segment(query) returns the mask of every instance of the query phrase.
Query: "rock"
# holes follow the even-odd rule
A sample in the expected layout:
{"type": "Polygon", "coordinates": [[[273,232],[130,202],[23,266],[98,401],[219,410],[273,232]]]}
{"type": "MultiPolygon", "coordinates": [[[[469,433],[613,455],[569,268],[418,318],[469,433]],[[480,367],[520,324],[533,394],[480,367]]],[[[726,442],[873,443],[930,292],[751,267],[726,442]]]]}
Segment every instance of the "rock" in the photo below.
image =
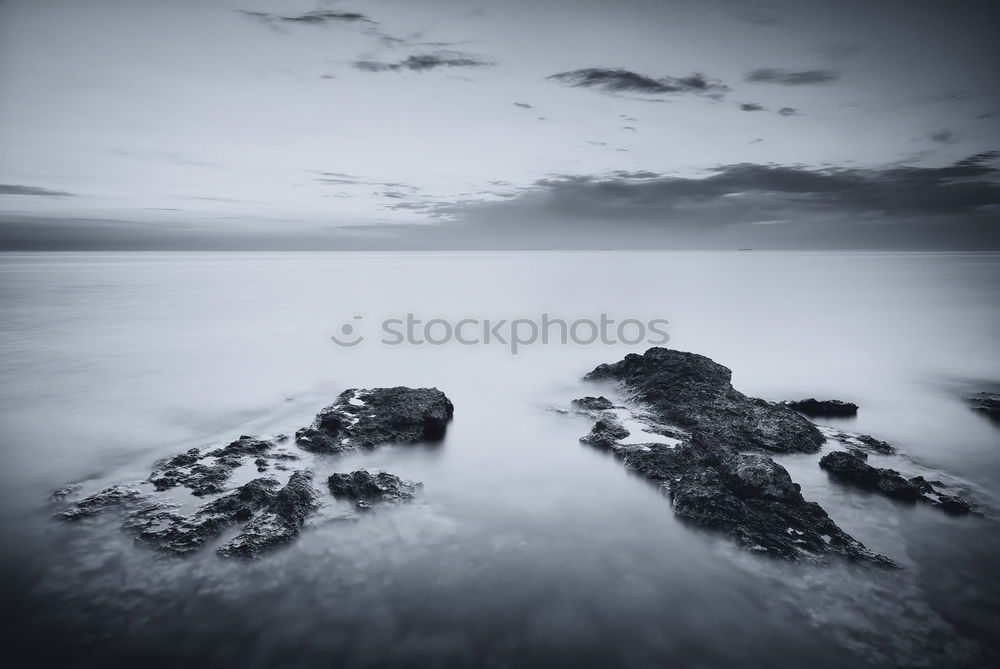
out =
{"type": "Polygon", "coordinates": [[[814,398],[810,398],[796,401],[786,401],[781,404],[810,417],[851,417],[856,416],[859,407],[856,404],[839,400],[818,400],[814,398]]]}
{"type": "Polygon", "coordinates": [[[718,445],[736,449],[778,452],[816,452],[821,446],[825,438],[814,425],[797,413],[783,406],[743,395],[732,387],[730,370],[704,356],[662,348],[650,348],[644,355],[630,354],[618,363],[600,365],[584,378],[591,380],[617,380],[636,394],[638,400],[648,405],[662,422],[686,430],[710,434],[718,445]]]}
{"type": "Polygon", "coordinates": [[[589,434],[581,438],[581,442],[603,449],[609,449],[614,448],[617,444],[618,440],[628,437],[630,433],[613,414],[604,414],[595,424],[589,434]]]}
{"type": "Polygon", "coordinates": [[[49,502],[59,502],[76,493],[82,487],[80,483],[75,483],[57,489],[52,492],[49,497],[49,502]]]}
{"type": "Polygon", "coordinates": [[[620,445],[621,431],[603,415],[583,442],[611,450],[627,469],[661,484],[661,489],[670,497],[675,514],[687,521],[728,535],[749,550],[784,559],[819,559],[828,554],[838,554],[855,561],[892,567],[891,559],[873,552],[839,528],[819,505],[805,500],[785,468],[763,453],[744,453],[748,450],[768,452],[816,452],[826,439],[814,425],[787,407],[746,396],[732,388],[730,370],[703,356],[655,347],[642,355],[630,354],[618,363],[599,366],[585,378],[615,380],[647,407],[658,421],[684,430],[671,432],[683,439],[679,445],[659,443],[620,445]]]}
{"type": "Polygon", "coordinates": [[[328,453],[339,453],[362,448],[371,448],[386,443],[409,444],[442,439],[454,410],[451,401],[440,391],[435,388],[414,389],[403,387],[364,390],[350,389],[341,394],[336,402],[318,413],[312,425],[296,431],[296,443],[305,450],[328,453]]]}
{"type": "Polygon", "coordinates": [[[331,494],[337,498],[353,501],[358,509],[365,510],[370,509],[374,503],[384,502],[389,503],[407,502],[414,499],[418,490],[423,487],[421,483],[403,480],[392,474],[383,471],[373,475],[367,471],[359,470],[349,473],[335,473],[329,477],[328,483],[331,494]]]}
{"type": "Polygon", "coordinates": [[[220,555],[232,557],[255,558],[267,551],[291,542],[299,535],[307,517],[317,509],[316,494],[312,486],[313,475],[311,471],[298,471],[291,476],[287,484],[278,491],[260,515],[253,518],[235,538],[217,551],[220,555]]]}
{"type": "Polygon", "coordinates": [[[896,449],[888,443],[870,435],[841,431],[825,426],[820,426],[821,433],[828,438],[839,442],[852,451],[866,451],[886,455],[890,455],[896,453],[896,449]]]}
{"type": "Polygon", "coordinates": [[[129,484],[120,484],[102,490],[87,497],[71,505],[59,513],[59,517],[69,520],[77,520],[82,518],[99,514],[111,509],[120,508],[126,505],[138,503],[144,496],[138,486],[129,484]]]}
{"type": "Polygon", "coordinates": [[[186,517],[154,506],[136,511],[126,520],[125,529],[136,533],[138,541],[153,546],[163,551],[181,554],[191,552],[198,549],[232,525],[250,520],[254,514],[266,508],[275,498],[279,482],[272,478],[257,478],[201,506],[193,515],[186,517]]]}
{"type": "Polygon", "coordinates": [[[982,392],[966,398],[970,405],[971,409],[985,415],[995,421],[1000,422],[1000,393],[990,392],[982,392]]]}
{"type": "Polygon", "coordinates": [[[595,397],[589,396],[573,400],[570,404],[574,409],[586,411],[601,411],[614,408],[614,404],[609,400],[603,396],[595,397]]]}
{"type": "Polygon", "coordinates": [[[819,464],[836,478],[863,488],[880,492],[894,499],[913,502],[918,501],[926,502],[955,514],[972,512],[973,508],[969,502],[957,496],[944,494],[935,490],[935,486],[944,487],[939,481],[930,482],[920,475],[907,479],[894,469],[873,467],[865,462],[866,454],[854,452],[834,451],[821,458],[819,464]]]}
{"type": "Polygon", "coordinates": [[[242,465],[244,457],[265,455],[274,446],[273,442],[245,435],[223,447],[204,453],[195,448],[160,462],[151,474],[150,479],[157,491],[163,491],[178,486],[188,487],[195,496],[213,495],[223,492],[233,470],[242,465]]]}

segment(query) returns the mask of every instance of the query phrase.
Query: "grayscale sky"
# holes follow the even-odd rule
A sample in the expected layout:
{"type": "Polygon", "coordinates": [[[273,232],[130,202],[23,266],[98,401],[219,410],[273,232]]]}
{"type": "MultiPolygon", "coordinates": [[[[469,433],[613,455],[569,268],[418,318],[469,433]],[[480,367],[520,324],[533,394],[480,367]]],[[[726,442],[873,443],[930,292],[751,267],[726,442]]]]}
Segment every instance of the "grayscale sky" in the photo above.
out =
{"type": "Polygon", "coordinates": [[[0,0],[0,248],[300,249],[457,248],[845,248],[1000,249],[1000,52],[998,3],[991,0],[836,0],[367,0],[0,0]]]}

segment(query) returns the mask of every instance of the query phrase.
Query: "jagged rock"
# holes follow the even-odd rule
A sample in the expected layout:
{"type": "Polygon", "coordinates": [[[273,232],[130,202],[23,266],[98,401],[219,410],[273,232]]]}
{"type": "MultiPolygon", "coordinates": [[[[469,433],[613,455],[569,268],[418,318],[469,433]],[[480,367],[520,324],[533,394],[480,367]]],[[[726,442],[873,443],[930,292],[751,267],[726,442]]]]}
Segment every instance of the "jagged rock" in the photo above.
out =
{"type": "Polygon", "coordinates": [[[223,492],[233,470],[242,465],[244,457],[264,455],[274,446],[273,442],[245,435],[223,447],[203,453],[198,448],[193,448],[184,453],[168,458],[157,465],[149,478],[157,491],[163,491],[178,486],[188,487],[195,496],[213,495],[223,492]]]}
{"type": "Polygon", "coordinates": [[[662,422],[687,430],[710,434],[717,444],[739,449],[748,449],[778,452],[816,452],[825,439],[814,425],[797,413],[783,406],[743,395],[731,386],[731,370],[704,356],[662,348],[650,348],[644,355],[630,354],[617,363],[600,365],[584,378],[591,380],[617,380],[636,394],[638,400],[648,405],[662,422]]]}
{"type": "Polygon", "coordinates": [[[819,464],[838,479],[866,489],[879,491],[892,498],[910,502],[923,501],[939,507],[951,513],[967,513],[973,510],[972,504],[957,496],[944,494],[934,488],[944,486],[939,481],[929,482],[922,475],[907,479],[894,469],[873,467],[865,462],[867,456],[863,453],[839,451],[834,451],[821,458],[819,464]]]}
{"type": "Polygon", "coordinates": [[[71,505],[59,513],[59,517],[69,520],[76,520],[86,517],[96,515],[108,510],[139,502],[144,496],[138,486],[129,484],[119,484],[102,490],[87,497],[71,505]]]}
{"type": "Polygon", "coordinates": [[[876,438],[870,435],[847,432],[840,431],[826,426],[820,426],[820,431],[828,438],[839,442],[849,450],[854,451],[865,451],[885,455],[891,455],[896,453],[896,449],[891,445],[885,441],[876,438]]]}
{"type": "Polygon", "coordinates": [[[613,414],[604,414],[595,424],[589,434],[581,438],[581,442],[603,449],[611,449],[615,447],[618,441],[629,436],[630,433],[613,414]]]}
{"type": "Polygon", "coordinates": [[[818,400],[814,398],[800,400],[783,402],[782,404],[809,417],[852,417],[856,415],[859,407],[856,404],[839,400],[818,400]]]}
{"type": "Polygon", "coordinates": [[[615,379],[650,409],[657,421],[684,429],[681,445],[654,443],[627,446],[619,444],[614,431],[606,424],[598,426],[582,441],[611,450],[627,469],[661,484],[678,516],[703,527],[726,533],[747,549],[784,559],[817,559],[826,554],[840,554],[852,560],[887,566],[895,564],[888,558],[873,552],[839,528],[818,504],[806,501],[786,470],[766,455],[740,451],[814,452],[825,440],[817,428],[789,408],[745,396],[732,388],[730,370],[703,356],[654,347],[642,355],[630,354],[618,363],[598,366],[586,379],[615,379]]]}
{"type": "Polygon", "coordinates": [[[137,541],[154,546],[163,551],[184,554],[198,549],[232,525],[250,520],[253,514],[265,508],[275,497],[279,482],[271,478],[257,478],[203,505],[192,516],[182,516],[155,506],[138,510],[131,514],[124,525],[125,529],[137,533],[137,541]]]}
{"type": "Polygon", "coordinates": [[[329,453],[339,453],[360,448],[371,448],[384,443],[406,444],[439,440],[443,437],[454,410],[451,401],[440,391],[435,388],[414,389],[403,387],[364,390],[350,389],[341,394],[335,403],[322,410],[310,427],[296,431],[296,443],[305,450],[329,453]]]}
{"type": "Polygon", "coordinates": [[[75,483],[57,489],[52,492],[49,497],[49,502],[57,502],[61,501],[77,492],[82,487],[80,483],[75,483]]]}
{"type": "Polygon", "coordinates": [[[386,472],[380,472],[374,475],[364,469],[348,473],[335,473],[329,477],[328,484],[331,494],[337,498],[353,501],[358,509],[365,510],[370,509],[373,504],[383,502],[391,503],[408,502],[415,498],[417,491],[422,487],[422,483],[403,480],[397,476],[386,472]]]}
{"type": "Polygon", "coordinates": [[[290,543],[299,535],[307,517],[317,509],[316,494],[312,486],[313,473],[309,471],[298,471],[293,474],[286,485],[279,490],[259,515],[253,518],[235,538],[217,551],[222,556],[233,557],[254,558],[271,549],[290,543]]]}
{"type": "Polygon", "coordinates": [[[614,408],[614,404],[609,400],[603,396],[595,397],[589,396],[573,400],[570,404],[574,409],[586,411],[601,411],[614,408]]]}
{"type": "Polygon", "coordinates": [[[982,392],[966,398],[970,405],[971,409],[985,415],[995,421],[1000,422],[1000,393],[990,392],[982,392]]]}

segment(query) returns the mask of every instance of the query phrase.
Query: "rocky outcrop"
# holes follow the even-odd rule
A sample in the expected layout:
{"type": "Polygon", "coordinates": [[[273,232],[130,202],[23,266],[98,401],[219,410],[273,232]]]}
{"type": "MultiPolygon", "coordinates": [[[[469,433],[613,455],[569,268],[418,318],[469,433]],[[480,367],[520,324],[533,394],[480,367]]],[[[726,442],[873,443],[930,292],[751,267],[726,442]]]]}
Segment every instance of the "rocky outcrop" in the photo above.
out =
{"type": "Polygon", "coordinates": [[[907,479],[894,469],[872,467],[866,462],[868,455],[862,451],[855,449],[851,451],[834,451],[824,456],[819,463],[821,467],[829,472],[838,480],[863,488],[880,492],[891,498],[911,502],[919,501],[928,503],[954,514],[970,513],[973,509],[972,504],[958,496],[946,494],[942,491],[944,485],[937,481],[927,481],[922,475],[907,479]]]}
{"type": "Polygon", "coordinates": [[[896,448],[887,442],[876,438],[870,435],[847,432],[840,431],[826,426],[820,426],[819,428],[822,434],[828,438],[839,442],[849,449],[856,449],[882,455],[890,455],[896,453],[896,448]]]}
{"type": "Polygon", "coordinates": [[[1000,393],[990,392],[982,392],[966,398],[970,405],[971,409],[984,415],[995,421],[1000,422],[1000,393]]]}
{"type": "Polygon", "coordinates": [[[453,405],[443,392],[434,388],[413,389],[404,387],[360,389],[347,390],[338,397],[337,401],[320,412],[311,426],[296,431],[296,443],[305,450],[326,453],[340,453],[361,448],[371,448],[385,443],[408,444],[442,439],[454,411],[453,405]]]}
{"type": "Polygon", "coordinates": [[[784,402],[781,404],[810,417],[852,417],[857,415],[858,405],[852,403],[834,399],[826,400],[818,400],[814,398],[784,402]]]}
{"type": "Polygon", "coordinates": [[[312,486],[313,473],[309,471],[300,471],[293,474],[286,485],[279,490],[259,515],[253,518],[234,539],[218,550],[219,555],[231,557],[254,558],[269,550],[290,543],[299,535],[307,517],[317,509],[316,494],[312,486]]]}
{"type": "Polygon", "coordinates": [[[601,411],[611,409],[615,406],[610,400],[603,396],[595,397],[589,396],[572,400],[571,405],[574,409],[585,411],[601,411]]]}
{"type": "Polygon", "coordinates": [[[651,348],[644,355],[630,354],[617,363],[600,365],[586,376],[586,380],[611,380],[621,383],[634,393],[639,401],[650,407],[660,421],[688,431],[704,434],[717,446],[735,449],[785,453],[790,452],[816,452],[824,441],[824,437],[814,425],[797,413],[781,405],[746,396],[733,388],[729,369],[704,356],[662,348],[651,348]]]}
{"type": "Polygon", "coordinates": [[[622,444],[616,435],[621,432],[601,414],[591,433],[583,441],[612,451],[626,468],[661,485],[678,516],[699,526],[725,533],[747,549],[776,557],[792,559],[818,559],[827,554],[840,554],[852,560],[886,566],[894,564],[889,558],[876,554],[842,530],[819,505],[804,499],[786,469],[762,452],[816,452],[825,440],[817,428],[790,408],[745,396],[732,388],[730,370],[701,355],[655,347],[642,355],[630,354],[618,363],[598,366],[586,379],[616,381],[648,408],[657,421],[681,428],[684,439],[677,445],[660,443],[622,444]]]}
{"type": "Polygon", "coordinates": [[[242,465],[247,457],[254,456],[260,461],[275,447],[274,442],[250,436],[242,436],[224,447],[202,453],[197,447],[159,462],[149,478],[158,492],[179,486],[188,487],[196,497],[222,493],[233,471],[242,465]]]}
{"type": "Polygon", "coordinates": [[[630,436],[630,432],[626,429],[615,415],[608,413],[601,416],[594,425],[590,433],[581,438],[580,442],[605,450],[610,450],[616,447],[620,440],[630,436]]]}
{"type": "Polygon", "coordinates": [[[329,477],[328,484],[331,494],[336,498],[351,501],[358,510],[370,510],[374,504],[408,502],[414,499],[422,484],[418,482],[403,480],[397,476],[386,472],[371,473],[363,469],[348,473],[335,473],[329,477]]]}
{"type": "MultiPolygon", "coordinates": [[[[75,520],[99,514],[112,509],[118,509],[124,506],[137,504],[145,498],[138,484],[119,484],[102,490],[84,498],[61,511],[57,516],[69,520],[75,520]]],[[[72,489],[68,487],[52,493],[56,499],[60,500],[72,493],[72,489]]]]}

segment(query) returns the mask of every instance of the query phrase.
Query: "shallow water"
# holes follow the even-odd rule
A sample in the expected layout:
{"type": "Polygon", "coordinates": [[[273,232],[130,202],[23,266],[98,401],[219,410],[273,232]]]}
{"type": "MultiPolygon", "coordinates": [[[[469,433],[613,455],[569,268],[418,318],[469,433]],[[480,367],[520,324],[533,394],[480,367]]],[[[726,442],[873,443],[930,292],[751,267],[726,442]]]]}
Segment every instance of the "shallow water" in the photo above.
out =
{"type": "Polygon", "coordinates": [[[84,664],[114,661],[285,666],[406,664],[428,666],[620,665],[842,667],[846,662],[911,666],[986,666],[1000,632],[1000,584],[992,568],[1000,554],[996,520],[1000,490],[1000,430],[967,408],[960,396],[1000,379],[1000,257],[993,254],[749,253],[7,254],[0,256],[0,392],[3,591],[13,648],[84,664]],[[821,503],[845,530],[903,565],[900,571],[777,563],[743,553],[721,538],[680,524],[656,489],[577,441],[591,426],[581,417],[554,412],[579,396],[608,391],[579,380],[591,368],[647,346],[532,344],[512,355],[504,345],[383,345],[378,328],[383,318],[539,318],[542,312],[562,318],[668,319],[671,347],[702,353],[731,368],[737,389],[772,400],[826,395],[854,401],[863,407],[857,419],[824,423],[888,439],[902,452],[877,463],[954,482],[983,506],[986,518],[958,518],[841,487],[817,467],[818,454],[780,457],[808,498],[821,503]],[[77,481],[88,490],[145,477],[156,458],[249,434],[292,433],[347,387],[438,386],[453,400],[457,412],[443,443],[316,459],[317,489],[332,471],[377,467],[425,484],[418,502],[351,519],[349,507],[322,494],[323,507],[295,544],[253,563],[225,561],[208,548],[190,558],[168,558],[134,546],[112,516],[73,524],[51,519],[50,490],[77,481]],[[329,340],[348,321],[367,339],[351,349],[329,340]]]}

